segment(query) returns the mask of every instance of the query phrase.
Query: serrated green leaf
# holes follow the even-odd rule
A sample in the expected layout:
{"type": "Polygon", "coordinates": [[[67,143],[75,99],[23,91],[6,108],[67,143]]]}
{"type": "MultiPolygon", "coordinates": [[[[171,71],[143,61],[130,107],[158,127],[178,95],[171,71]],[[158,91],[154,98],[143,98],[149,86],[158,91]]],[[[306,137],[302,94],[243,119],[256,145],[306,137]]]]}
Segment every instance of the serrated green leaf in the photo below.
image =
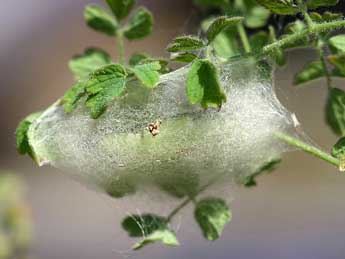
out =
{"type": "Polygon", "coordinates": [[[249,9],[245,16],[245,18],[244,22],[245,26],[249,28],[254,29],[262,27],[266,25],[271,14],[271,12],[267,9],[261,6],[253,6],[255,7],[249,9]]]}
{"type": "Polygon", "coordinates": [[[229,0],[193,0],[194,4],[199,6],[206,7],[223,7],[228,5],[229,4],[229,0]]]}
{"type": "Polygon", "coordinates": [[[139,7],[137,11],[135,13],[130,19],[130,20],[128,24],[124,30],[124,34],[127,39],[131,40],[135,40],[144,38],[150,34],[151,34],[153,25],[153,17],[151,12],[144,7],[139,7]]]}
{"type": "Polygon", "coordinates": [[[86,6],[84,12],[84,17],[86,22],[88,26],[95,30],[106,34],[110,36],[114,36],[118,27],[118,24],[116,20],[110,15],[101,7],[97,5],[92,4],[86,6]]]}
{"type": "Polygon", "coordinates": [[[129,64],[130,66],[134,66],[138,64],[142,61],[149,58],[149,57],[150,56],[145,53],[137,53],[133,54],[129,60],[129,64]]]}
{"type": "Polygon", "coordinates": [[[171,58],[172,61],[185,63],[189,63],[193,61],[197,58],[199,58],[200,57],[192,53],[185,52],[183,53],[178,53],[171,58]]]}
{"type": "Polygon", "coordinates": [[[61,103],[63,106],[65,112],[68,113],[72,112],[76,107],[79,100],[86,94],[85,87],[85,83],[83,82],[78,82],[68,90],[65,93],[61,101],[61,103]]]}
{"type": "Polygon", "coordinates": [[[337,4],[340,1],[338,0],[307,0],[307,7],[310,9],[316,9],[320,7],[328,6],[332,6],[337,4]]]}
{"type": "Polygon", "coordinates": [[[233,26],[243,21],[244,18],[242,17],[226,17],[222,16],[224,17],[219,17],[214,20],[209,27],[206,33],[207,38],[208,40],[208,44],[212,42],[216,37],[219,33],[220,33],[226,28],[230,26],[233,26]]]}
{"type": "Polygon", "coordinates": [[[142,215],[132,215],[125,218],[122,222],[122,228],[127,232],[130,237],[141,237],[149,235],[158,230],[162,230],[167,228],[167,222],[166,218],[152,214],[144,214],[142,215]]]}
{"type": "Polygon", "coordinates": [[[336,54],[345,52],[345,36],[344,34],[342,35],[337,35],[332,37],[328,40],[329,46],[332,52],[336,54]]]}
{"type": "Polygon", "coordinates": [[[161,242],[166,245],[169,246],[177,246],[180,244],[179,243],[174,232],[172,230],[168,229],[163,229],[165,230],[158,230],[154,232],[148,236],[144,237],[143,240],[140,241],[133,246],[132,249],[137,250],[142,248],[147,245],[152,243],[161,242]]]}
{"type": "Polygon", "coordinates": [[[322,15],[316,12],[313,12],[309,13],[310,16],[312,20],[318,23],[328,22],[331,21],[338,20],[342,18],[342,14],[338,13],[332,13],[328,11],[327,11],[322,14],[322,15]]]}
{"type": "Polygon", "coordinates": [[[125,88],[127,74],[126,70],[122,65],[118,64],[112,64],[101,68],[97,70],[91,74],[89,79],[86,84],[86,90],[89,95],[86,103],[86,107],[90,109],[91,115],[94,119],[98,118],[105,110],[108,104],[117,97],[121,95],[125,88]]]}
{"type": "Polygon", "coordinates": [[[130,12],[134,6],[136,2],[135,0],[106,0],[106,1],[113,13],[117,18],[118,20],[122,20],[127,17],[130,12]]]}
{"type": "Polygon", "coordinates": [[[334,132],[336,134],[340,136],[344,136],[345,134],[345,92],[342,90],[338,88],[330,88],[329,93],[326,105],[326,121],[327,123],[331,128],[334,132]]]}
{"type": "Polygon", "coordinates": [[[219,73],[217,69],[213,63],[208,60],[201,60],[199,59],[194,61],[188,73],[187,78],[187,96],[189,100],[192,104],[200,103],[203,108],[207,109],[209,106],[218,107],[220,108],[225,101],[226,101],[226,97],[222,89],[219,79],[219,73]]]}
{"type": "Polygon", "coordinates": [[[182,52],[196,50],[206,47],[205,43],[199,38],[191,36],[183,36],[175,38],[168,46],[167,49],[168,52],[182,52]]]}
{"type": "Polygon", "coordinates": [[[293,2],[294,1],[284,0],[257,0],[257,2],[274,13],[282,15],[293,15],[297,13],[298,13],[299,9],[298,8],[293,2]]]}
{"type": "Polygon", "coordinates": [[[155,62],[146,63],[137,65],[132,69],[135,75],[145,86],[149,88],[153,88],[156,86],[159,81],[160,75],[158,71],[162,68],[159,62],[155,61],[155,62]]]}
{"type": "Polygon", "coordinates": [[[276,158],[266,162],[262,165],[252,174],[244,178],[241,182],[245,187],[252,187],[257,185],[256,178],[264,173],[267,173],[272,172],[281,161],[281,159],[280,158],[276,158]]]}
{"type": "Polygon", "coordinates": [[[104,51],[100,49],[94,48],[89,48],[85,50],[84,54],[73,57],[69,62],[69,67],[72,72],[73,73],[76,80],[80,80],[87,79],[90,74],[91,73],[97,69],[101,67],[111,63],[112,61],[110,55],[104,51]]]}
{"type": "Polygon", "coordinates": [[[269,36],[268,36],[267,32],[263,31],[260,31],[250,36],[249,41],[250,44],[252,49],[256,52],[260,52],[263,47],[267,44],[269,40],[269,36]]]}
{"type": "Polygon", "coordinates": [[[16,147],[18,152],[22,155],[28,154],[35,162],[39,163],[38,159],[31,147],[29,141],[28,135],[27,134],[29,129],[31,125],[42,113],[41,112],[37,112],[32,114],[31,114],[21,121],[17,127],[15,134],[16,136],[16,147]]]}
{"type": "Polygon", "coordinates": [[[224,200],[217,198],[207,198],[198,202],[196,206],[194,214],[195,218],[201,229],[205,238],[209,240],[213,241],[219,238],[222,233],[225,226],[231,221],[232,215],[230,210],[226,204],[224,200]]]}
{"type": "Polygon", "coordinates": [[[325,76],[325,72],[322,64],[321,61],[315,61],[308,63],[303,69],[303,70],[296,74],[294,78],[294,84],[297,85],[305,83],[322,77],[325,76]]]}
{"type": "Polygon", "coordinates": [[[345,75],[345,53],[341,53],[337,55],[329,55],[327,58],[330,63],[336,67],[340,74],[345,75]]]}

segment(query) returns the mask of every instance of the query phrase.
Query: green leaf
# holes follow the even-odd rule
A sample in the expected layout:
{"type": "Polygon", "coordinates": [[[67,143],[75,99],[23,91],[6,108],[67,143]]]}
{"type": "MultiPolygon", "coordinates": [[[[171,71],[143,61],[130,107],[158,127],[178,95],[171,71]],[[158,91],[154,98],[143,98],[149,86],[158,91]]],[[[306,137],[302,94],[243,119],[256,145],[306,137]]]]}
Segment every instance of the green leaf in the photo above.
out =
{"type": "Polygon", "coordinates": [[[167,50],[169,52],[182,52],[196,50],[206,47],[205,43],[199,38],[191,36],[181,36],[183,37],[178,37],[173,40],[173,42],[168,45],[167,50]]]}
{"type": "Polygon", "coordinates": [[[261,166],[252,174],[244,178],[241,182],[245,187],[252,187],[257,185],[256,178],[264,173],[272,172],[281,161],[281,159],[279,158],[275,158],[265,163],[261,166]]]}
{"type": "Polygon", "coordinates": [[[61,101],[61,103],[63,106],[65,112],[68,113],[72,112],[76,107],[79,100],[86,94],[85,87],[85,83],[83,82],[78,82],[72,87],[70,89],[66,91],[61,101]]]}
{"type": "Polygon", "coordinates": [[[207,198],[198,202],[196,206],[194,214],[195,218],[201,229],[205,238],[212,241],[218,239],[222,233],[223,229],[224,229],[225,225],[231,221],[232,215],[230,210],[226,204],[224,200],[217,198],[207,198]]]}
{"type": "Polygon", "coordinates": [[[129,60],[129,64],[130,66],[134,66],[140,63],[140,62],[149,58],[149,54],[148,56],[146,53],[137,53],[133,54],[129,60]]]}
{"type": "Polygon", "coordinates": [[[135,244],[132,248],[132,249],[137,250],[142,248],[147,245],[152,243],[161,242],[166,245],[169,246],[177,246],[180,244],[179,243],[174,232],[173,231],[168,229],[163,229],[165,230],[158,230],[148,236],[144,237],[144,239],[135,244]]]}
{"type": "Polygon", "coordinates": [[[159,81],[160,75],[158,71],[161,69],[161,64],[157,61],[153,62],[147,63],[137,65],[132,69],[135,75],[145,86],[149,88],[153,88],[156,86],[159,81]]]}
{"type": "Polygon", "coordinates": [[[340,138],[337,142],[332,148],[331,152],[332,156],[336,157],[337,158],[344,158],[345,156],[345,137],[341,137],[343,138],[340,138]]]}
{"type": "Polygon", "coordinates": [[[342,90],[338,88],[330,88],[329,93],[326,105],[326,121],[331,128],[334,132],[334,133],[338,135],[343,136],[345,135],[345,92],[342,90]]]}
{"type": "Polygon", "coordinates": [[[229,0],[193,0],[193,3],[196,5],[204,7],[223,7],[228,5],[229,4],[229,0]]]}
{"type": "Polygon", "coordinates": [[[339,35],[331,37],[328,42],[329,44],[329,46],[332,52],[336,54],[341,52],[345,52],[345,35],[343,34],[344,35],[339,35]]]}
{"type": "Polygon", "coordinates": [[[110,36],[114,36],[118,27],[117,21],[102,8],[102,7],[93,4],[91,5],[87,5],[84,11],[84,17],[86,22],[88,26],[95,30],[106,34],[110,36]]]}
{"type": "Polygon", "coordinates": [[[77,80],[80,80],[87,79],[90,74],[91,73],[97,69],[101,67],[111,63],[112,61],[110,55],[108,54],[104,51],[100,49],[94,48],[89,48],[85,50],[84,54],[76,56],[72,58],[69,63],[69,67],[72,72],[77,80]]]}
{"type": "Polygon", "coordinates": [[[213,21],[213,22],[209,27],[206,33],[208,41],[208,43],[211,43],[216,37],[216,36],[226,28],[230,26],[233,26],[243,21],[244,18],[242,17],[230,17],[232,18],[226,17],[220,17],[213,21]]]}
{"type": "Polygon", "coordinates": [[[313,12],[309,13],[310,16],[312,20],[318,23],[328,22],[331,21],[338,20],[342,18],[342,14],[338,13],[332,13],[328,11],[327,11],[322,14],[322,15],[316,12],[313,12]]]}
{"type": "Polygon", "coordinates": [[[209,106],[218,107],[220,108],[225,101],[226,101],[226,97],[222,89],[219,79],[219,73],[217,69],[213,63],[208,60],[202,60],[198,59],[193,62],[192,66],[189,71],[187,77],[187,94],[189,101],[193,104],[200,103],[203,108],[207,109],[209,106]]]}
{"type": "Polygon", "coordinates": [[[268,44],[269,39],[268,34],[264,31],[260,31],[250,36],[249,41],[252,49],[256,52],[260,52],[263,47],[268,44]]]}
{"type": "Polygon", "coordinates": [[[266,25],[271,14],[271,12],[267,9],[261,6],[255,6],[252,8],[250,8],[246,14],[244,23],[246,27],[253,29],[254,29],[262,27],[266,25]]]}
{"type": "Polygon", "coordinates": [[[112,64],[101,68],[97,70],[90,75],[90,78],[86,84],[86,90],[89,95],[85,105],[90,109],[91,114],[94,119],[98,118],[105,110],[109,102],[113,100],[117,97],[121,95],[125,88],[127,75],[126,70],[122,65],[118,64],[112,64]]]}
{"type": "Polygon", "coordinates": [[[122,228],[126,231],[127,231],[129,236],[132,237],[141,237],[149,235],[158,230],[162,230],[166,228],[167,226],[167,222],[166,218],[152,214],[145,214],[141,215],[132,215],[125,218],[122,222],[122,228]]]}
{"type": "Polygon", "coordinates": [[[303,70],[295,75],[294,80],[294,84],[297,85],[305,83],[309,81],[317,79],[323,77],[325,74],[325,72],[322,64],[321,61],[315,61],[308,63],[303,69],[303,70]]]}
{"type": "Polygon", "coordinates": [[[299,9],[298,8],[293,2],[294,1],[286,0],[257,0],[257,2],[274,13],[282,15],[293,15],[297,13],[298,13],[299,9]]]}
{"type": "Polygon", "coordinates": [[[30,127],[34,120],[35,120],[43,113],[39,112],[38,112],[31,114],[21,121],[18,126],[15,133],[16,137],[16,147],[18,152],[23,155],[27,154],[35,161],[39,164],[39,160],[32,149],[29,142],[29,139],[27,134],[30,127]]]}
{"type": "Polygon", "coordinates": [[[118,20],[122,20],[127,17],[130,12],[134,6],[136,2],[135,0],[106,0],[106,1],[113,13],[117,18],[118,20]]]}
{"type": "Polygon", "coordinates": [[[315,9],[321,7],[327,6],[331,6],[335,5],[340,1],[338,0],[307,0],[307,7],[310,9],[315,9]]]}
{"type": "Polygon", "coordinates": [[[139,8],[131,18],[128,24],[124,30],[124,34],[127,39],[131,40],[135,40],[144,38],[150,34],[151,34],[153,25],[153,17],[150,11],[148,10],[144,7],[139,7],[139,8]]]}
{"type": "Polygon", "coordinates": [[[330,63],[336,67],[340,74],[345,75],[345,53],[341,53],[337,55],[329,55],[327,58],[330,63]]]}
{"type": "Polygon", "coordinates": [[[197,58],[199,58],[200,57],[192,53],[185,52],[183,53],[178,53],[171,58],[172,61],[185,63],[189,63],[193,61],[197,58]]]}

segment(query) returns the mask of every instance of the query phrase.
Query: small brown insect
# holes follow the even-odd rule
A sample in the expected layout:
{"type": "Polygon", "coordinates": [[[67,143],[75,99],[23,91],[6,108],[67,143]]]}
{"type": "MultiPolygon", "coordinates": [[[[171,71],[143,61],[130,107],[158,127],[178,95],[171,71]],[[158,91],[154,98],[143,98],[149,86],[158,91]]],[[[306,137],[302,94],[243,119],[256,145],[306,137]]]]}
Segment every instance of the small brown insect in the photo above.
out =
{"type": "Polygon", "coordinates": [[[156,122],[155,123],[151,123],[148,125],[148,129],[152,135],[154,137],[159,134],[159,129],[161,124],[161,120],[156,120],[156,122]]]}

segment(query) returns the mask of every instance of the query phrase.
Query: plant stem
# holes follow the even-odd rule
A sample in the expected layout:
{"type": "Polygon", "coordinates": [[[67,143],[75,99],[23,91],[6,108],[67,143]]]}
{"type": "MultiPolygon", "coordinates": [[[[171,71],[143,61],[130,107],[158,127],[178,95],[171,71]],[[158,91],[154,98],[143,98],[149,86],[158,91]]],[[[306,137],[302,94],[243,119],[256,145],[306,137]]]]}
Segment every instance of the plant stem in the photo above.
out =
{"type": "Polygon", "coordinates": [[[307,11],[307,7],[305,3],[304,4],[303,0],[299,0],[297,1],[298,5],[298,6],[306,22],[309,29],[311,30],[313,28],[314,24],[312,20],[307,11]]]}
{"type": "Polygon", "coordinates": [[[197,192],[186,199],[179,205],[173,210],[172,211],[167,217],[167,221],[170,222],[177,213],[185,207],[191,202],[196,202],[195,197],[204,191],[211,185],[215,183],[218,177],[213,179],[212,180],[200,188],[197,192]]]}
{"type": "Polygon", "coordinates": [[[274,136],[287,143],[292,146],[294,146],[302,150],[331,164],[335,166],[339,167],[339,160],[336,158],[325,152],[302,141],[298,139],[280,132],[278,132],[274,133],[274,136]]]}
{"type": "Polygon", "coordinates": [[[325,56],[324,58],[323,42],[322,42],[318,44],[317,48],[319,53],[320,59],[323,69],[325,73],[326,81],[328,89],[331,89],[332,87],[332,79],[326,63],[325,56]]]}
{"type": "Polygon", "coordinates": [[[287,45],[297,41],[308,35],[313,34],[317,34],[323,31],[328,31],[339,28],[345,27],[345,20],[338,20],[340,21],[325,22],[327,23],[318,24],[314,24],[312,28],[310,30],[309,28],[291,35],[285,37],[277,41],[265,46],[261,54],[263,55],[267,55],[271,53],[276,49],[279,48],[283,48],[287,45]]]}
{"type": "Polygon", "coordinates": [[[251,48],[249,42],[245,29],[242,23],[239,23],[237,26],[237,28],[242,44],[245,51],[245,53],[249,53],[251,52],[251,48]]]}
{"type": "Polygon", "coordinates": [[[123,32],[120,30],[118,30],[117,33],[117,38],[118,54],[118,61],[120,64],[124,64],[124,45],[123,32]]]}

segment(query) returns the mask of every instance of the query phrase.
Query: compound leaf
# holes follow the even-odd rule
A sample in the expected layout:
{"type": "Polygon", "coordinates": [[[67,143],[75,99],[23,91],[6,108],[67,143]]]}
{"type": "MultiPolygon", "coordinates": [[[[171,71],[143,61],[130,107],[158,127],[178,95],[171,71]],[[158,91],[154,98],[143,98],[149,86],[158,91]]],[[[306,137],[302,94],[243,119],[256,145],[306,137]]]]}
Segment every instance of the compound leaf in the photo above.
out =
{"type": "Polygon", "coordinates": [[[142,61],[147,59],[150,58],[148,54],[144,53],[137,53],[133,54],[129,60],[129,64],[130,66],[134,66],[138,64],[142,61]]]}
{"type": "Polygon", "coordinates": [[[135,75],[146,87],[150,88],[154,88],[157,84],[159,80],[160,75],[159,70],[160,72],[161,67],[160,63],[157,61],[154,62],[138,64],[132,69],[135,75]]]}
{"type": "Polygon", "coordinates": [[[207,198],[198,202],[196,206],[194,214],[195,218],[201,229],[205,238],[209,240],[213,241],[219,238],[223,230],[227,223],[231,222],[232,215],[230,210],[226,204],[224,200],[217,198],[207,198]]]}
{"type": "Polygon", "coordinates": [[[172,61],[185,63],[189,63],[193,61],[197,58],[198,58],[198,56],[192,53],[185,52],[183,53],[178,53],[171,58],[172,61]]]}
{"type": "Polygon", "coordinates": [[[325,72],[322,64],[321,61],[315,61],[308,63],[303,69],[303,70],[295,75],[294,80],[294,84],[297,85],[305,83],[309,81],[323,77],[325,74],[325,72]]]}
{"type": "Polygon", "coordinates": [[[143,238],[144,239],[140,241],[133,246],[132,249],[136,250],[140,249],[149,244],[153,243],[160,242],[168,246],[177,246],[180,244],[179,243],[174,232],[172,230],[168,229],[164,229],[162,230],[158,230],[147,236],[143,238]]]}
{"type": "Polygon", "coordinates": [[[299,10],[297,6],[290,0],[257,0],[257,2],[274,13],[282,15],[292,15],[296,14],[299,10]]]}
{"type": "Polygon", "coordinates": [[[79,100],[86,94],[85,87],[85,83],[83,82],[78,82],[68,90],[65,93],[61,101],[61,103],[63,106],[65,112],[68,113],[72,112],[76,107],[79,100]]]}
{"type": "Polygon", "coordinates": [[[175,38],[168,46],[167,49],[168,52],[182,52],[196,50],[206,47],[205,43],[199,38],[191,36],[183,36],[175,38]]]}
{"type": "Polygon", "coordinates": [[[84,17],[86,22],[89,27],[95,30],[106,34],[110,36],[114,36],[118,27],[118,24],[116,20],[110,15],[101,7],[97,5],[93,4],[89,5],[87,5],[84,11],[84,17]]]}

